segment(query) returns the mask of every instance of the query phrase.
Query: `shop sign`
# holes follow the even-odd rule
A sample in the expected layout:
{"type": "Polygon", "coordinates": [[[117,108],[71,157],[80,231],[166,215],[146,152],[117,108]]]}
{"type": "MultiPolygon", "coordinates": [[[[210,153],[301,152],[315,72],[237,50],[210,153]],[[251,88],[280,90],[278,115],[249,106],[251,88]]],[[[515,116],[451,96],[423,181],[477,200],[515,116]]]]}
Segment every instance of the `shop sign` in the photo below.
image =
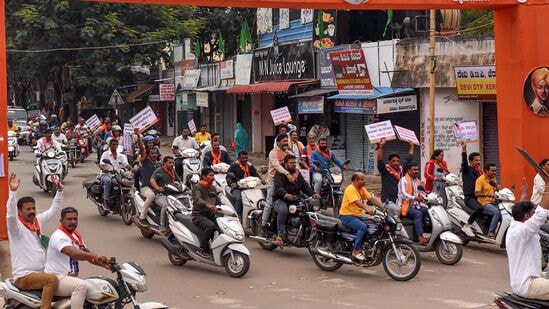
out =
{"type": "Polygon", "coordinates": [[[320,96],[312,96],[314,97],[299,98],[298,105],[298,113],[301,114],[307,114],[324,113],[324,97],[320,96]]]}
{"type": "Polygon", "coordinates": [[[148,100],[150,102],[156,102],[160,101],[160,95],[149,95],[148,100]]]}
{"type": "Polygon", "coordinates": [[[339,51],[349,50],[349,45],[340,45],[330,48],[324,48],[318,51],[319,57],[319,62],[318,60],[319,68],[318,70],[319,74],[320,84],[321,88],[334,88],[337,86],[335,80],[335,76],[333,72],[329,54],[330,52],[339,51]]]}
{"type": "Polygon", "coordinates": [[[251,72],[252,64],[253,54],[241,54],[236,56],[235,79],[235,85],[249,85],[250,83],[251,72]]]}
{"type": "Polygon", "coordinates": [[[253,56],[254,78],[255,82],[283,80],[287,80],[310,79],[314,78],[314,62],[313,49],[310,41],[286,44],[265,48],[255,50],[253,56]]]}
{"type": "Polygon", "coordinates": [[[335,107],[334,111],[338,113],[366,114],[372,114],[370,115],[376,114],[376,101],[372,100],[335,100],[335,107]]]}
{"type": "Polygon", "coordinates": [[[160,101],[175,101],[174,90],[175,89],[174,84],[161,84],[159,85],[160,101]]]}
{"type": "Polygon", "coordinates": [[[496,66],[463,66],[463,67],[454,67],[455,72],[456,84],[458,96],[459,100],[483,100],[496,101],[496,66]]]}
{"type": "Polygon", "coordinates": [[[220,62],[220,78],[223,79],[230,79],[234,77],[234,60],[228,60],[226,61],[220,62]]]}
{"type": "Polygon", "coordinates": [[[354,50],[340,51],[329,53],[333,71],[335,76],[337,86],[340,94],[373,94],[373,90],[364,53],[362,49],[352,49],[354,50]]]}
{"type": "Polygon", "coordinates": [[[316,15],[316,19],[314,27],[313,40],[313,46],[316,48],[327,48],[334,47],[335,43],[336,36],[337,14],[337,10],[315,10],[316,15]]]}
{"type": "Polygon", "coordinates": [[[208,107],[208,92],[196,92],[196,105],[200,107],[208,107]]]}
{"type": "Polygon", "coordinates": [[[194,59],[189,59],[191,60],[182,60],[180,63],[181,70],[180,73],[181,76],[185,76],[186,71],[191,69],[195,69],[196,67],[196,63],[194,59]]]}
{"type": "Polygon", "coordinates": [[[382,98],[377,99],[377,114],[382,114],[398,112],[412,111],[417,110],[417,95],[411,95],[407,96],[390,97],[382,98]]]}
{"type": "Polygon", "coordinates": [[[184,77],[181,84],[182,88],[183,89],[192,90],[196,89],[200,75],[200,69],[194,69],[190,70],[186,70],[184,77]]]}

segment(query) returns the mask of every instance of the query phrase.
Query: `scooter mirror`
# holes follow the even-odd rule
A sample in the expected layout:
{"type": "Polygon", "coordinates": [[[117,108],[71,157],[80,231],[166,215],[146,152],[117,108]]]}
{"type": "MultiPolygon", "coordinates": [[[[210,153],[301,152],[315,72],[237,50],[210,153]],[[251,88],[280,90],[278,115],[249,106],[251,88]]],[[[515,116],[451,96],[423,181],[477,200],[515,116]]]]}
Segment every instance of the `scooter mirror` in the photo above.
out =
{"type": "Polygon", "coordinates": [[[425,191],[425,187],[421,185],[419,187],[418,185],[418,190],[423,191],[425,191]]]}
{"type": "Polygon", "coordinates": [[[102,162],[106,164],[110,164],[111,163],[109,159],[103,159],[102,162]]]}
{"type": "Polygon", "coordinates": [[[178,146],[174,145],[173,144],[172,149],[177,150],[179,149],[178,146]]]}
{"type": "Polygon", "coordinates": [[[439,168],[438,167],[437,172],[441,173],[445,171],[441,168],[439,168]]]}

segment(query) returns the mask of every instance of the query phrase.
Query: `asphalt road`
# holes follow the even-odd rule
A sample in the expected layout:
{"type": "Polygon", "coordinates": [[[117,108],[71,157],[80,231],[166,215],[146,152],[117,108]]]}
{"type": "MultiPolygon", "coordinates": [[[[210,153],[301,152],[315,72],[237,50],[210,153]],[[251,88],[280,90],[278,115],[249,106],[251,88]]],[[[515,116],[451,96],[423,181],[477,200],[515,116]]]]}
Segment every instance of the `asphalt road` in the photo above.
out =
{"type": "MultiPolygon", "coordinates": [[[[440,264],[433,253],[422,253],[422,269],[417,277],[408,282],[396,282],[386,275],[381,265],[373,268],[360,268],[347,265],[332,273],[320,271],[305,249],[287,248],[270,252],[262,250],[255,241],[249,239],[244,243],[251,250],[251,268],[247,275],[240,279],[230,278],[223,269],[192,262],[180,267],[173,266],[168,260],[167,253],[156,238],[149,240],[143,238],[136,227],[124,225],[118,216],[101,217],[92,203],[87,199],[81,181],[99,172],[91,158],[71,170],[65,182],[65,193],[64,206],[75,206],[80,212],[78,229],[93,252],[116,257],[120,261],[137,261],[147,273],[148,291],[137,296],[140,301],[161,301],[174,307],[189,308],[360,308],[488,308],[493,300],[495,291],[509,290],[507,259],[504,251],[492,246],[471,244],[466,247],[463,258],[457,266],[447,266],[440,264]]],[[[10,164],[10,170],[15,172],[22,181],[18,196],[31,195],[36,198],[39,211],[49,208],[51,198],[32,183],[33,158],[28,146],[23,148],[22,155],[10,164]]],[[[82,277],[100,274],[107,276],[113,276],[107,272],[90,264],[83,263],[80,268],[82,277]]],[[[42,228],[47,233],[51,233],[59,224],[55,221],[42,228]]]]}

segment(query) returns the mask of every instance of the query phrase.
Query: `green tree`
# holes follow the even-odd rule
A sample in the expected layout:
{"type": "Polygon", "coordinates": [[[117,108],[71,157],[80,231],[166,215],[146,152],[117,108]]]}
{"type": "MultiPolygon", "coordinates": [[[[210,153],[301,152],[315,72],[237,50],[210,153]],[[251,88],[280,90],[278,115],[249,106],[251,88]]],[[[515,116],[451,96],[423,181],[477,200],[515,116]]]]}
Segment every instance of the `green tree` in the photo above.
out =
{"type": "Polygon", "coordinates": [[[493,10],[461,10],[461,26],[460,33],[466,35],[477,35],[494,36],[494,29],[493,10]]]}

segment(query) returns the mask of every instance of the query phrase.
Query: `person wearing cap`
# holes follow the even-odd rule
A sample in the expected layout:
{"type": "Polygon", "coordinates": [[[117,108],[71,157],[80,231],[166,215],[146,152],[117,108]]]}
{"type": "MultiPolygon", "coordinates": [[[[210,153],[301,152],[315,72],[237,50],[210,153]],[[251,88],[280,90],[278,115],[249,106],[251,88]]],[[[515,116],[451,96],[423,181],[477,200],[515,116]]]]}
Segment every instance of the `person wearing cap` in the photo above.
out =
{"type": "Polygon", "coordinates": [[[112,138],[107,139],[108,149],[102,153],[100,163],[100,167],[102,171],[101,178],[101,184],[103,187],[103,203],[102,205],[105,210],[109,210],[109,198],[111,194],[113,173],[121,170],[130,167],[127,159],[126,155],[117,152],[117,150],[119,143],[117,139],[110,137],[112,138]],[[105,159],[109,159],[110,164],[103,163],[105,159]]]}

